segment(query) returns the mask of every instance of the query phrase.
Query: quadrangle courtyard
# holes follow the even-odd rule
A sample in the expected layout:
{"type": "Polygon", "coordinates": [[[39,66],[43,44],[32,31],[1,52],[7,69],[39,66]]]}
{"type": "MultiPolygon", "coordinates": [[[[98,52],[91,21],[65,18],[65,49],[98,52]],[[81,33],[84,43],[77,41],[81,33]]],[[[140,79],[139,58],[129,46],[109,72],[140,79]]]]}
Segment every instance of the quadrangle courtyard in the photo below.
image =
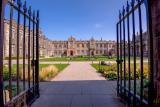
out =
{"type": "Polygon", "coordinates": [[[125,106],[116,95],[116,81],[108,81],[99,73],[91,66],[91,62],[70,62],[70,65],[49,82],[41,82],[40,85],[40,98],[34,103],[33,103],[32,107],[125,107],[125,106]]]}

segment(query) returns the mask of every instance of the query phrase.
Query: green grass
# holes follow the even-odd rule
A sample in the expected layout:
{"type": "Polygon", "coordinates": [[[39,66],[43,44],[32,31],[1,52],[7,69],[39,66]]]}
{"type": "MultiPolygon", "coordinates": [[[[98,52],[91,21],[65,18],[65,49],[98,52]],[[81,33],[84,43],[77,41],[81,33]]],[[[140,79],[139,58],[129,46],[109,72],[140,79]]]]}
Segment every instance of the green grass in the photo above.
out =
{"type": "Polygon", "coordinates": [[[69,64],[53,64],[60,70],[58,71],[63,71],[65,68],[69,66],[69,64]]]}
{"type": "MultiPolygon", "coordinates": [[[[79,56],[75,57],[56,57],[44,58],[40,59],[40,61],[45,62],[60,62],[75,61],[115,61],[118,59],[116,57],[110,58],[107,56],[96,56],[92,57],[86,56],[79,56]]],[[[140,59],[140,57],[136,57],[136,60],[139,61],[140,59]]],[[[130,60],[132,61],[135,59],[132,57],[130,57],[130,60]]],[[[144,57],[144,60],[147,60],[149,58],[144,57]]],[[[126,60],[127,62],[128,58],[126,55],[126,60]]],[[[122,58],[123,60],[123,57],[122,58]]]]}
{"type": "MultiPolygon", "coordinates": [[[[53,78],[59,73],[65,69],[65,68],[69,66],[69,64],[41,64],[40,63],[39,68],[40,73],[42,69],[47,67],[53,65],[58,69],[58,71],[54,73],[49,73],[48,72],[47,77],[44,78],[44,81],[47,79],[53,78]]],[[[4,66],[4,73],[3,78],[5,82],[4,87],[6,90],[9,90],[8,79],[9,81],[9,71],[8,66],[4,66]]],[[[16,85],[16,81],[13,80],[12,85],[12,92],[13,96],[16,96],[16,92],[17,88],[16,85]]],[[[15,75],[16,76],[17,65],[15,63],[12,67],[12,75],[15,75]]],[[[22,65],[20,63],[19,67],[20,65],[20,69],[22,69],[22,65]]],[[[19,87],[21,91],[22,87],[22,86],[19,87]]]]}
{"type": "Polygon", "coordinates": [[[67,57],[56,57],[46,58],[40,59],[40,61],[45,62],[53,62],[51,61],[56,62],[56,61],[59,62],[62,61],[60,62],[74,61],[103,61],[101,60],[106,61],[115,61],[116,59],[116,57],[112,58],[110,58],[106,56],[97,56],[93,57],[85,56],[82,56],[78,57],[71,57],[73,58],[67,57]]]}
{"type": "MultiPolygon", "coordinates": [[[[65,69],[69,64],[40,64],[39,67],[39,71],[43,70],[41,69],[47,67],[51,65],[52,65],[56,66],[59,71],[61,71],[65,69]]],[[[9,70],[8,66],[4,65],[3,70],[3,72],[4,76],[3,74],[4,80],[8,80],[9,78],[9,70]]],[[[15,75],[16,77],[17,71],[17,65],[15,64],[12,65],[12,68],[11,72],[12,70],[12,75],[15,75]]],[[[23,65],[21,64],[20,63],[19,68],[22,69],[23,65]]],[[[26,69],[27,67],[29,65],[26,65],[26,69]]]]}
{"type": "Polygon", "coordinates": [[[42,70],[40,69],[47,67],[51,65],[53,65],[57,67],[59,71],[63,71],[68,65],[69,67],[69,64],[40,64],[39,67],[40,72],[42,70]]]}

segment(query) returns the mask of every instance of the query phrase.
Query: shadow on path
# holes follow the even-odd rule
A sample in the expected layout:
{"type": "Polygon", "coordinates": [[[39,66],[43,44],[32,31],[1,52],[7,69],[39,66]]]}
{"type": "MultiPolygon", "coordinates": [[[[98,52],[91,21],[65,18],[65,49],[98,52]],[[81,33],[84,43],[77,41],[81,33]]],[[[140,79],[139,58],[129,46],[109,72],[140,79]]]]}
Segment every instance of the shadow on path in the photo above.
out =
{"type": "Polygon", "coordinates": [[[96,71],[88,62],[73,62],[62,72],[54,78],[53,77],[52,82],[46,82],[40,83],[40,98],[34,103],[32,107],[124,107],[124,106],[119,100],[116,95],[116,81],[108,81],[98,73],[96,71]]]}
{"type": "Polygon", "coordinates": [[[57,81],[40,83],[41,90],[40,88],[41,95],[39,99],[31,106],[33,107],[123,107],[125,106],[121,103],[120,102],[116,95],[116,90],[114,86],[116,86],[116,81],[97,80],[86,80],[82,81],[57,81]]]}

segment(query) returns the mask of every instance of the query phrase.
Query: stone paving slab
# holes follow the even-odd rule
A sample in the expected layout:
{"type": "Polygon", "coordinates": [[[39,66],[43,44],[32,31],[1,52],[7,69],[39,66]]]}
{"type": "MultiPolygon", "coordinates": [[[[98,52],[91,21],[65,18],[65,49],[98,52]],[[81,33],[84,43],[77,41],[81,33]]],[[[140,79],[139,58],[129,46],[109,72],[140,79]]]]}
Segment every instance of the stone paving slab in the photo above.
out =
{"type": "Polygon", "coordinates": [[[40,83],[40,87],[41,97],[31,106],[34,107],[125,107],[119,100],[116,95],[116,88],[115,90],[116,85],[116,81],[108,81],[98,73],[97,73],[95,69],[90,66],[90,63],[84,62],[77,62],[73,63],[57,76],[50,82],[46,82],[40,83]]]}

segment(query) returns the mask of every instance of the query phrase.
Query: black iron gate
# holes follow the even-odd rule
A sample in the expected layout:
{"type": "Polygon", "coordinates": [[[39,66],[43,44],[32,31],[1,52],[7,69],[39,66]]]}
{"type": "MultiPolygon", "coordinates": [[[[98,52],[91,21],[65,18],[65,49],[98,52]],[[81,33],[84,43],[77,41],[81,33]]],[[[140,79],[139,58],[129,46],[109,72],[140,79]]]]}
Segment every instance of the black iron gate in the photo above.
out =
{"type": "Polygon", "coordinates": [[[130,4],[127,0],[127,6],[122,9],[119,14],[119,20],[117,24],[117,72],[118,70],[117,90],[118,96],[119,96],[127,102],[129,106],[138,107],[153,107],[154,92],[153,71],[153,38],[152,29],[150,0],[131,0],[130,4]],[[148,36],[148,48],[147,46],[148,51],[148,55],[145,55],[145,49],[144,40],[145,36],[148,36]],[[146,25],[142,24],[144,23],[144,18],[142,18],[142,6],[143,4],[145,8],[146,18],[146,25]],[[143,31],[143,26],[146,26],[146,32],[143,31]],[[148,73],[146,77],[145,70],[146,70],[146,68],[148,73]],[[146,56],[148,59],[148,61],[145,61],[146,56]],[[136,31],[140,32],[137,35],[136,31]]]}
{"type": "Polygon", "coordinates": [[[26,5],[26,1],[16,0],[0,0],[0,22],[1,20],[0,29],[0,107],[17,107],[30,106],[30,105],[33,101],[39,97],[39,43],[39,12],[32,11],[30,6],[28,10],[26,5]],[[8,17],[7,19],[7,15],[8,13],[8,17]],[[8,8],[7,10],[5,9],[8,8]],[[16,17],[15,19],[13,18],[16,17]]]}

